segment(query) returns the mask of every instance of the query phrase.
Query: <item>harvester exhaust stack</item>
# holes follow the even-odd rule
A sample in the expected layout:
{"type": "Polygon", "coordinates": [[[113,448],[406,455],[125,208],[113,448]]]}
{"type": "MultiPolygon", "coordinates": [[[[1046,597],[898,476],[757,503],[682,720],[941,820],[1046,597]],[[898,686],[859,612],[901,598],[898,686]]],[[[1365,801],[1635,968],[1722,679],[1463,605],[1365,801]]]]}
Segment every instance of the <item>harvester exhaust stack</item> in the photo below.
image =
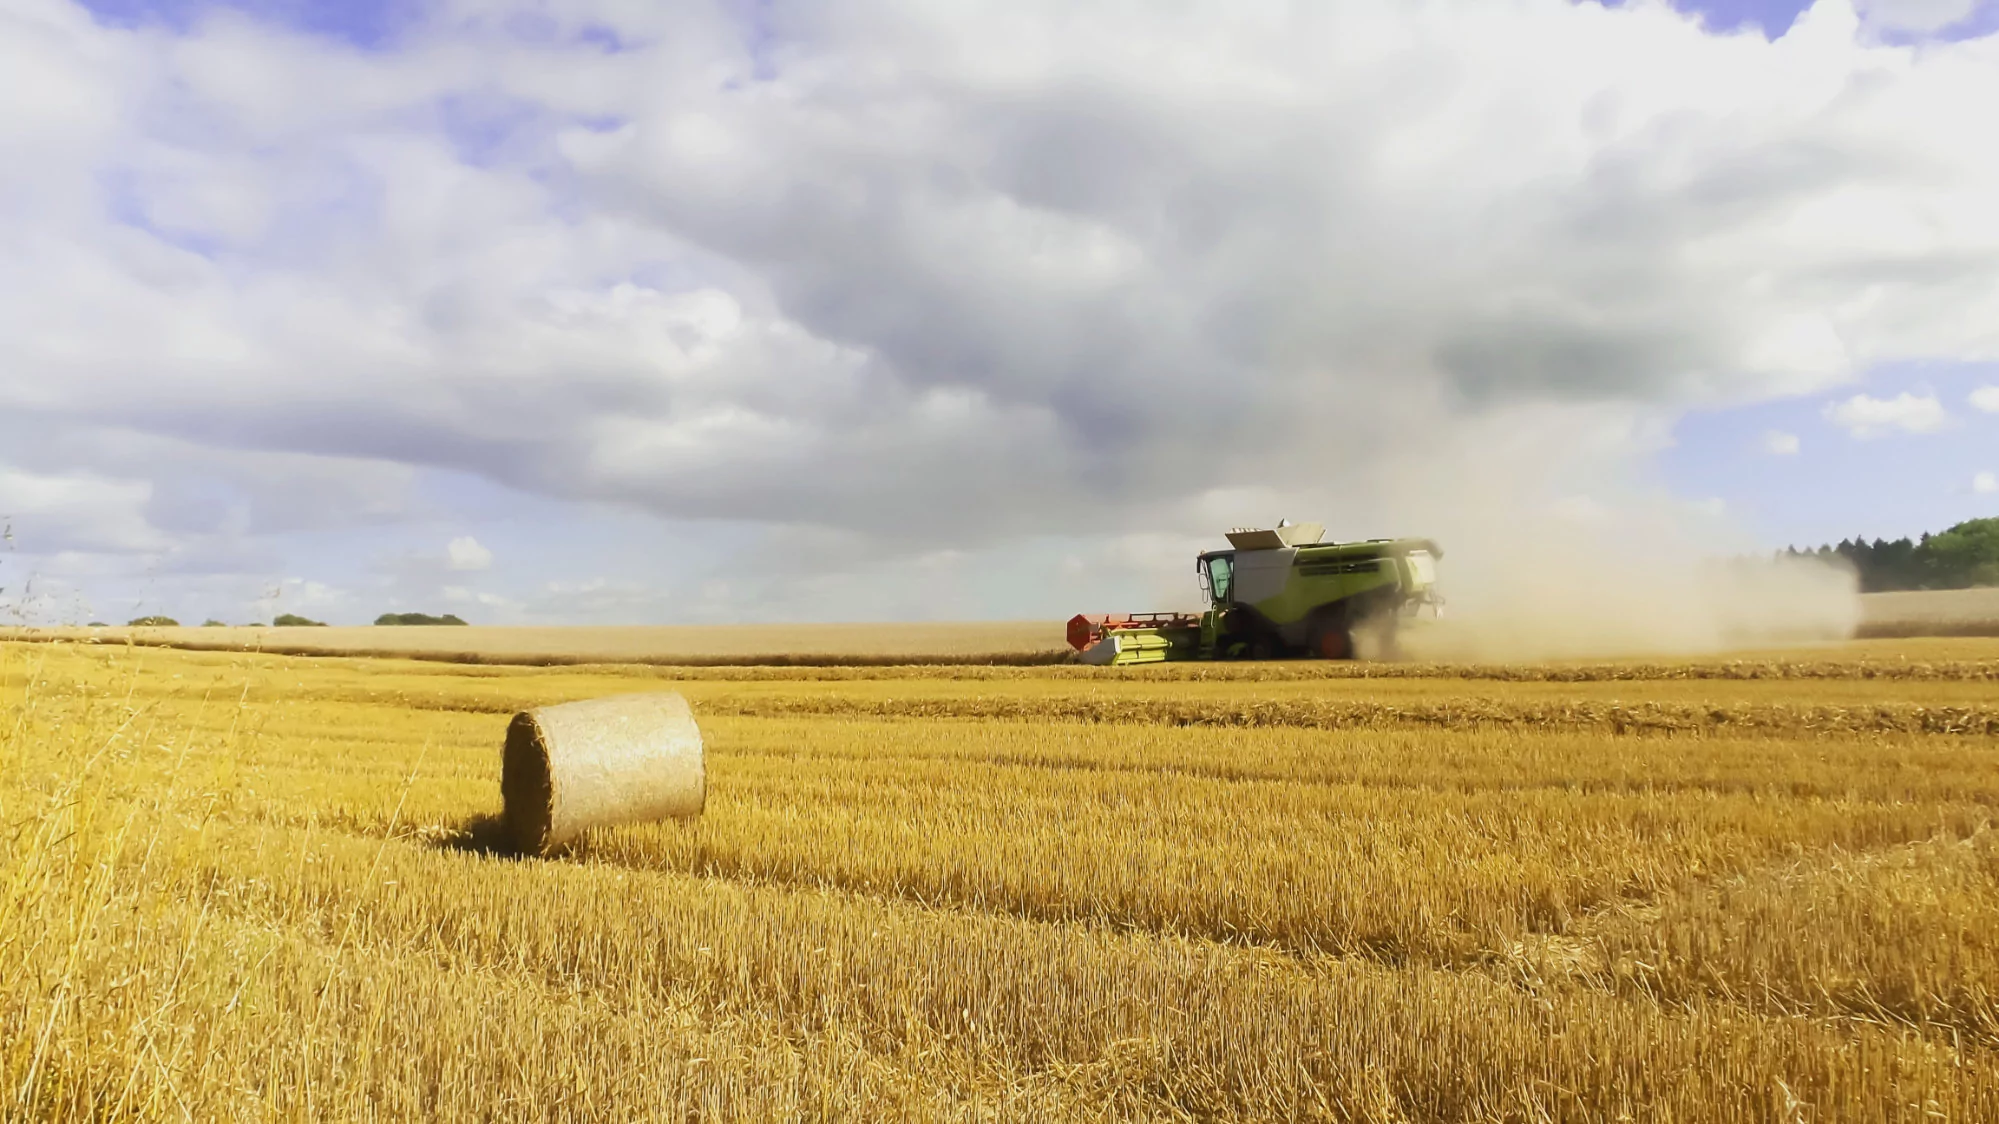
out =
{"type": "Polygon", "coordinates": [[[519,852],[546,855],[591,829],[701,814],[705,803],[705,770],[702,738],[686,701],[674,692],[617,696],[532,709],[513,717],[504,746],[502,789],[506,830],[519,852]]]}

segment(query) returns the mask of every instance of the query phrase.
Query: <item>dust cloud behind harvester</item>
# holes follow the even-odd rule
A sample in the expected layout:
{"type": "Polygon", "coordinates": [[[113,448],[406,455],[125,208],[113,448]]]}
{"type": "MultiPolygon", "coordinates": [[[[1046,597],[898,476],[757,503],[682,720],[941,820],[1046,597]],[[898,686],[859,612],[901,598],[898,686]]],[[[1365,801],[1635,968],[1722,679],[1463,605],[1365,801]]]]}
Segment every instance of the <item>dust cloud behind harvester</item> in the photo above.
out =
{"type": "Polygon", "coordinates": [[[1499,534],[1460,534],[1447,581],[1450,605],[1441,627],[1411,640],[1407,653],[1417,658],[1504,660],[1686,654],[1828,642],[1852,637],[1861,619],[1861,602],[1852,570],[1815,559],[1728,553],[1730,543],[1676,533],[1668,524],[1634,530],[1628,521],[1612,527],[1583,527],[1525,520],[1499,534]]]}

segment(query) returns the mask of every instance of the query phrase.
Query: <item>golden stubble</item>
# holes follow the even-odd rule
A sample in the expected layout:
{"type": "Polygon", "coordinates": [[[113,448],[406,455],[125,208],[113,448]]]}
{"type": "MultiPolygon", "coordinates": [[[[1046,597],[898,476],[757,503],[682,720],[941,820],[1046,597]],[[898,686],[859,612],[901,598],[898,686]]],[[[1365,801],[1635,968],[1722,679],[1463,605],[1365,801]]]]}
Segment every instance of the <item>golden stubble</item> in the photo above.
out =
{"type": "Polygon", "coordinates": [[[1564,1120],[1975,1120],[1999,1118],[1998,740],[1987,726],[1999,644],[1964,640],[1694,660],[1545,665],[1405,665],[1392,672],[1303,664],[1163,668],[501,668],[62,645],[0,645],[0,1118],[674,1118],[1564,1120]],[[532,705],[661,686],[687,694],[709,743],[710,797],[702,819],[599,832],[553,861],[510,856],[496,827],[501,740],[512,712],[532,705]]]}

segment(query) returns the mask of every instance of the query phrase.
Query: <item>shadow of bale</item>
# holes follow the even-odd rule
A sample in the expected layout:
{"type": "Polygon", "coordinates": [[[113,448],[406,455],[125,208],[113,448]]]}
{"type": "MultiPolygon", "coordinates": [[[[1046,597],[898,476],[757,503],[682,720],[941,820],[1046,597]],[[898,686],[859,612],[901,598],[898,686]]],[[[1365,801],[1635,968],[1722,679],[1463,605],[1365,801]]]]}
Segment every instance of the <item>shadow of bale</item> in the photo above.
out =
{"type": "Polygon", "coordinates": [[[516,845],[505,820],[501,815],[488,813],[471,817],[449,832],[441,833],[433,842],[440,849],[487,856],[514,859],[533,857],[521,851],[516,845]]]}

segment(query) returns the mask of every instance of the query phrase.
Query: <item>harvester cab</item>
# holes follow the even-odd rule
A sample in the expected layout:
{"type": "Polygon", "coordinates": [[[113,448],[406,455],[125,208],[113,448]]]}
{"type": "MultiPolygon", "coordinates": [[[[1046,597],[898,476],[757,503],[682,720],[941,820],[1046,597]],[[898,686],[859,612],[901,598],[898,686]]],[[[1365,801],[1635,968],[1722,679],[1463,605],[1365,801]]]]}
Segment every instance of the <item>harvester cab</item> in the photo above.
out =
{"type": "Polygon", "coordinates": [[[1442,551],[1428,539],[1379,539],[1348,543],[1322,543],[1323,525],[1280,523],[1275,529],[1235,528],[1226,534],[1231,547],[1199,554],[1196,572],[1207,606],[1200,614],[1164,613],[1074,617],[1069,623],[1069,640],[1087,663],[1121,664],[1190,659],[1395,656],[1399,629],[1410,619],[1441,614],[1442,599],[1437,589],[1436,564],[1442,551]]]}

